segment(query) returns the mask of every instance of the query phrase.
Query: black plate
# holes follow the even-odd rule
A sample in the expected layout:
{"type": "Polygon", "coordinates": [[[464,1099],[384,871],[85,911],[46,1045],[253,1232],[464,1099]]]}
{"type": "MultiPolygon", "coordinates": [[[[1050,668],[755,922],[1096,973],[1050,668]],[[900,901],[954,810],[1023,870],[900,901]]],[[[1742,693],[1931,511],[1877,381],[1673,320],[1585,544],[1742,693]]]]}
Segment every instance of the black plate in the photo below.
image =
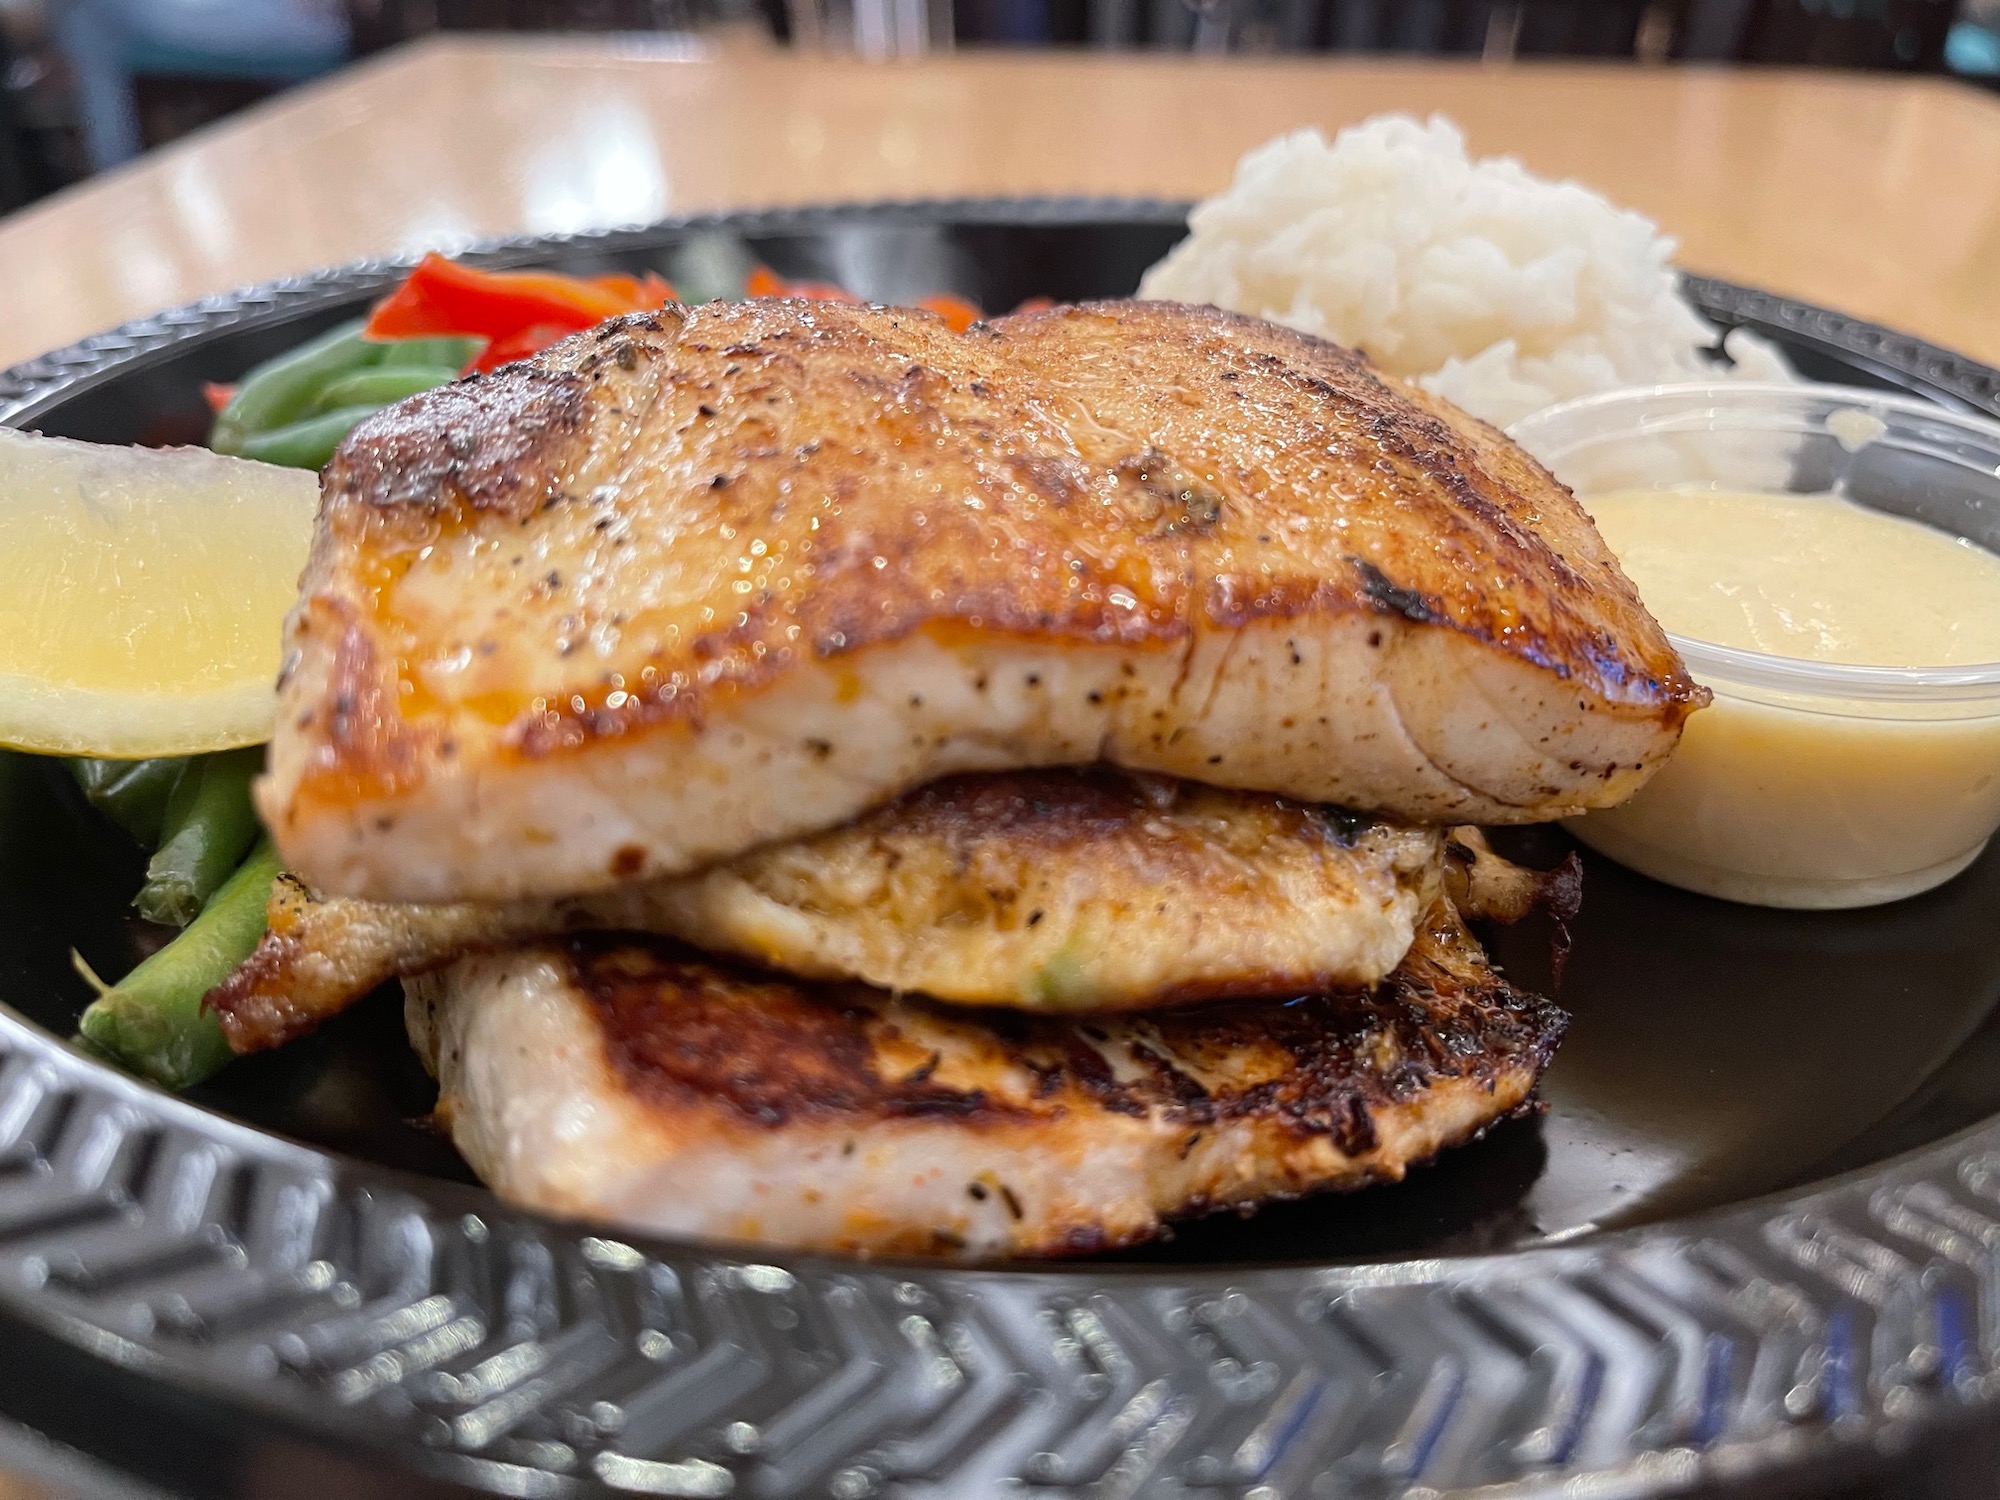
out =
{"type": "MultiPolygon", "coordinates": [[[[68,953],[121,972],[149,938],[124,912],[138,859],[45,762],[0,758],[0,991],[27,1019],[0,1021],[0,1408],[153,1479],[242,1493],[305,1494],[291,1463],[338,1464],[357,1494],[446,1481],[519,1493],[978,1494],[996,1490],[1292,1497],[1600,1477],[1644,1491],[1847,1463],[1944,1423],[1984,1415],[2000,1321],[2000,1099],[2000,850],[1934,894],[1867,913],[1796,914],[1737,908],[1663,888],[1587,854],[1586,903],[1561,996],[1576,1023],[1545,1085],[1546,1116],[1508,1124],[1397,1186],[1190,1224],[1121,1265],[957,1273],[800,1258],[757,1268],[683,1248],[636,1249],[499,1209],[421,1118],[431,1097],[386,994],[285,1051],[236,1064],[187,1104],[170,1101],[54,1046],[88,997],[68,953]]],[[[1039,203],[922,205],[758,215],[492,248],[489,262],[662,271],[689,292],[730,289],[755,260],[895,301],[946,288],[1003,309],[1026,297],[1124,294],[1183,230],[1175,205],[1039,203]]],[[[189,441],[205,424],[199,392],[362,306],[396,272],[378,265],[322,273],[164,315],[0,376],[0,420],[103,441],[189,441]]],[[[1689,281],[1704,312],[1773,335],[1809,375],[1914,391],[1963,409],[2000,410],[2000,375],[1910,339],[1725,283],[1689,281]]],[[[1532,924],[1495,940],[1512,974],[1544,982],[1551,934],[1532,924]]],[[[1524,856],[1557,858],[1560,834],[1518,835],[1524,856]]]]}

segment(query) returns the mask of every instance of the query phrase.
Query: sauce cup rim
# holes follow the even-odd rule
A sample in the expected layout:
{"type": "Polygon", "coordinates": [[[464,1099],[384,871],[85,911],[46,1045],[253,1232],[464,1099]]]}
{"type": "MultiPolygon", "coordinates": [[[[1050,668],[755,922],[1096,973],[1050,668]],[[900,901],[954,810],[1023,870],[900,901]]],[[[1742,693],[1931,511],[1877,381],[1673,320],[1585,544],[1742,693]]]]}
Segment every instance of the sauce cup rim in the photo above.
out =
{"type": "MultiPolygon", "coordinates": [[[[1744,685],[1813,698],[1917,706],[1991,700],[2000,712],[2000,662],[1924,667],[1857,665],[1814,661],[1739,648],[1668,632],[1668,638],[1696,677],[1712,686],[1744,685]]],[[[1721,406],[1809,405],[1833,402],[1843,408],[1886,411],[1952,426],[1991,445],[1995,455],[1994,490],[2000,498],[2000,420],[1955,410],[1920,397],[1828,383],[1718,380],[1636,386],[1579,397],[1541,408],[1507,427],[1507,435],[1527,448],[1537,429],[1565,418],[1613,413],[1666,400],[1712,400],[1721,406]]]]}

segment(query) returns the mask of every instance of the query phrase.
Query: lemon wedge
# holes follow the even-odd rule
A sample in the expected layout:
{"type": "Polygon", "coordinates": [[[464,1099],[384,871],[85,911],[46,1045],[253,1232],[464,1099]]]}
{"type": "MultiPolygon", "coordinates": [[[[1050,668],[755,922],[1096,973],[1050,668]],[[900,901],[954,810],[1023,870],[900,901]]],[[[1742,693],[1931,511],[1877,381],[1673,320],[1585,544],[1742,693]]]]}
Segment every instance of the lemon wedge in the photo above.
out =
{"type": "Polygon", "coordinates": [[[271,735],[283,619],[294,598],[310,539],[319,490],[315,474],[188,449],[158,450],[99,446],[0,429],[0,745],[37,752],[131,758],[199,753],[261,742],[271,735]]]}

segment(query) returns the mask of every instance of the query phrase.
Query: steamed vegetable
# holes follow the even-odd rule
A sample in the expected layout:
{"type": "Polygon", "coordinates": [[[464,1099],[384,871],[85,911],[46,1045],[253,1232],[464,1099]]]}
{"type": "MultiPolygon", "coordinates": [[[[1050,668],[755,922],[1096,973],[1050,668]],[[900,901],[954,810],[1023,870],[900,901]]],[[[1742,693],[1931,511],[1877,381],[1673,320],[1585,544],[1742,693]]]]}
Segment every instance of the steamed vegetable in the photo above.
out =
{"type": "Polygon", "coordinates": [[[356,371],[334,379],[323,386],[307,409],[306,416],[317,416],[346,407],[378,407],[391,404],[458,378],[458,368],[403,361],[393,364],[385,363],[356,371]]]}
{"type": "Polygon", "coordinates": [[[462,265],[435,254],[427,255],[399,288],[375,307],[363,330],[370,340],[407,339],[444,334],[478,335],[486,345],[469,368],[491,370],[621,314],[657,308],[675,297],[673,287],[651,271],[640,277],[618,274],[587,278],[545,271],[486,271],[462,265]]]}
{"type": "Polygon", "coordinates": [[[167,757],[135,761],[71,757],[65,764],[89,803],[144,847],[157,845],[168,804],[188,762],[184,757],[167,757]]]}
{"type": "Polygon", "coordinates": [[[247,958],[264,934],[271,887],[282,866],[267,839],[210,899],[194,922],[174,941],[141,963],[114,985],[106,985],[78,959],[78,967],[100,992],[79,1021],[82,1039],[94,1050],[171,1089],[186,1089],[210,1076],[233,1057],[215,1014],[204,1008],[204,998],[247,958]]]}
{"type": "Polygon", "coordinates": [[[285,426],[303,414],[321,389],[330,381],[373,363],[382,351],[362,339],[359,321],[342,325],[249,371],[215,419],[208,445],[217,452],[239,456],[244,442],[251,435],[285,426]]]}
{"type": "Polygon", "coordinates": [[[245,437],[236,451],[242,457],[280,466],[316,470],[324,467],[341,441],[354,427],[389,402],[349,406],[245,437]]]}
{"type": "Polygon", "coordinates": [[[183,927],[196,918],[211,895],[225,882],[257,838],[259,826],[249,798],[249,783],[263,763],[262,748],[255,748],[201,757],[189,762],[166,806],[161,824],[160,842],[148,866],[146,881],[133,903],[142,916],[155,922],[183,927]]]}
{"type": "Polygon", "coordinates": [[[236,387],[209,386],[204,393],[219,406],[208,445],[216,451],[285,466],[316,469],[324,466],[345,434],[374,411],[474,371],[492,370],[619,314],[660,306],[675,295],[670,285],[653,273],[582,278],[551,272],[487,272],[432,254],[363,320],[347,323],[250,371],[236,387]]]}
{"type": "Polygon", "coordinates": [[[389,344],[364,337],[360,320],[346,324],[251,370],[235,388],[209,387],[211,401],[228,391],[211,429],[209,445],[215,451],[289,467],[322,468],[341,438],[374,410],[451,381],[482,344],[474,337],[424,338],[389,344]]]}

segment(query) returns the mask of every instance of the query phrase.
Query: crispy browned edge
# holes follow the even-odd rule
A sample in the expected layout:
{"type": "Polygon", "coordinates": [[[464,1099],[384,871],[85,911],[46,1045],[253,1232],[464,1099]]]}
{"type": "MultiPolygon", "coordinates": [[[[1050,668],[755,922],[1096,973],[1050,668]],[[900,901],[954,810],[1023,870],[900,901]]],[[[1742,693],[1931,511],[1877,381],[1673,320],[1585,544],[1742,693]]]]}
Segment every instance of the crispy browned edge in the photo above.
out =
{"type": "MultiPolygon", "coordinates": [[[[778,1130],[794,1124],[864,1127],[877,1122],[931,1120],[966,1130],[1064,1120],[1084,1130],[1083,1108],[1137,1117],[1159,1110],[1170,1124],[1193,1132],[1226,1122],[1251,1121],[1298,1138],[1325,1136],[1345,1157],[1363,1157],[1378,1145],[1375,1111],[1414,1102],[1439,1084],[1467,1084],[1493,1091],[1503,1078],[1527,1074],[1523,1098],[1446,1146],[1475,1139],[1500,1120],[1542,1108],[1533,1091],[1568,1026],[1568,1015],[1544,997],[1513,988],[1490,964],[1446,904],[1435,910],[1419,950],[1374,990],[1184,1009],[1148,1018],[1168,1047],[1182,1056],[1277,1047],[1291,1059],[1279,1078],[1239,1090],[1213,1093],[1153,1047],[1131,1044],[1150,1076],[1122,1082],[1082,1035],[1093,1023],[1009,1012],[953,1012],[942,1021],[983,1028],[997,1050],[994,1065],[1037,1077],[1035,1100],[1024,1106],[946,1085],[922,1063],[901,1078],[885,1079],[872,1066],[880,1036],[867,1028],[887,997],[858,986],[813,986],[742,970],[663,940],[589,935],[558,947],[570,982],[593,1009],[607,1066],[634,1098],[668,1111],[719,1110],[750,1130],[778,1130]],[[1385,1038],[1398,1061],[1386,1071],[1375,1064],[1385,1038]]],[[[1137,1242],[1085,1226],[1045,1253],[1086,1254],[1137,1242]]],[[[1357,1189],[1386,1175],[1372,1167],[1326,1184],[1319,1191],[1357,1189]]],[[[1198,1199],[1177,1206],[1170,1218],[1198,1215],[1218,1206],[1198,1199]]]]}
{"type": "MultiPolygon", "coordinates": [[[[968,860],[979,841],[1004,832],[1010,857],[1054,856],[1087,847],[1104,834],[1129,830],[1135,816],[1169,811],[1188,794],[1249,799],[1257,794],[1221,792],[1192,783],[1104,766],[970,773],[928,783],[856,820],[859,830],[900,838],[933,839],[947,855],[968,860]]],[[[326,922],[333,908],[288,872],[276,880],[267,908],[267,930],[249,957],[209,993],[204,1004],[217,1015],[233,1052],[243,1054],[277,1047],[308,1033],[360,995],[345,993],[338,1004],[325,986],[339,974],[302,974],[306,925],[326,922]]],[[[1335,807],[1271,798],[1257,812],[1294,840],[1349,848],[1376,820],[1335,807]]],[[[1279,988],[1301,989],[1312,976],[1243,971],[1232,978],[1162,991],[1150,1003],[1164,1007],[1205,1000],[1269,995],[1279,988]]],[[[547,930],[567,930],[591,924],[579,907],[547,930]]],[[[1171,839],[1153,848],[1155,858],[1183,858],[1184,843],[1171,839]]],[[[485,949],[508,939],[487,936],[461,950],[485,949]]],[[[342,909],[363,912],[364,903],[353,902],[342,909]]],[[[1526,906],[1500,920],[1516,920],[1526,906]]]]}
{"type": "MultiPolygon", "coordinates": [[[[339,447],[323,478],[323,526],[353,544],[364,534],[415,548],[443,521],[487,514],[517,521],[568,499],[560,479],[575,442],[587,432],[590,386],[652,358],[672,357],[684,325],[700,322],[707,342],[687,346],[704,358],[730,339],[730,324],[790,307],[818,318],[891,319],[933,338],[955,338],[928,312],[829,303],[677,306],[613,320],[524,363],[416,396],[361,423],[339,447]]],[[[1222,325],[1241,343],[1240,359],[1309,399],[1353,401],[1370,436],[1481,521],[1483,540],[1531,565],[1553,591],[1604,594],[1541,538],[1530,539],[1484,487],[1537,490],[1590,526],[1565,488],[1496,429],[1372,369],[1357,352],[1265,321],[1208,307],[1112,300],[1071,305],[976,325],[965,337],[997,339],[1041,321],[1097,317],[1132,325],[1222,325]]],[[[1671,730],[1708,700],[1629,587],[1616,602],[1622,623],[1637,632],[1637,660],[1627,661],[1614,636],[1562,617],[1561,639],[1546,638],[1494,601],[1455,605],[1390,577],[1376,564],[1350,557],[1353,578],[1266,580],[1216,576],[1200,591],[1205,614],[1222,627],[1358,608],[1450,630],[1568,677],[1575,657],[1612,692],[1651,702],[1671,730]]],[[[305,803],[393,793],[421,782],[427,761],[455,753],[447,725],[408,719],[365,623],[347,599],[319,592],[301,610],[299,631],[333,639],[326,697],[300,720],[322,743],[294,794],[305,803]]],[[[507,733],[507,753],[535,760],[670,722],[699,728],[720,695],[760,690],[790,670],[795,653],[784,643],[756,652],[772,622],[753,609],[743,624],[701,641],[687,667],[620,691],[617,710],[586,699],[581,710],[561,701],[520,717],[507,733]]],[[[953,616],[977,616],[990,633],[1164,646],[1189,634],[1188,619],[1109,607],[1100,591],[1031,598],[1012,578],[960,589],[953,616]]],[[[884,574],[846,575],[792,606],[814,656],[845,656],[945,625],[923,589],[883,598],[884,574]]],[[[1077,481],[1058,464],[1022,457],[1012,472],[1058,506],[1076,497],[1077,481]]],[[[722,351],[742,360],[769,352],[752,340],[722,351]]],[[[906,565],[919,538],[888,539],[906,565]]],[[[760,335],[772,343],[788,336],[783,327],[760,335]]]]}

